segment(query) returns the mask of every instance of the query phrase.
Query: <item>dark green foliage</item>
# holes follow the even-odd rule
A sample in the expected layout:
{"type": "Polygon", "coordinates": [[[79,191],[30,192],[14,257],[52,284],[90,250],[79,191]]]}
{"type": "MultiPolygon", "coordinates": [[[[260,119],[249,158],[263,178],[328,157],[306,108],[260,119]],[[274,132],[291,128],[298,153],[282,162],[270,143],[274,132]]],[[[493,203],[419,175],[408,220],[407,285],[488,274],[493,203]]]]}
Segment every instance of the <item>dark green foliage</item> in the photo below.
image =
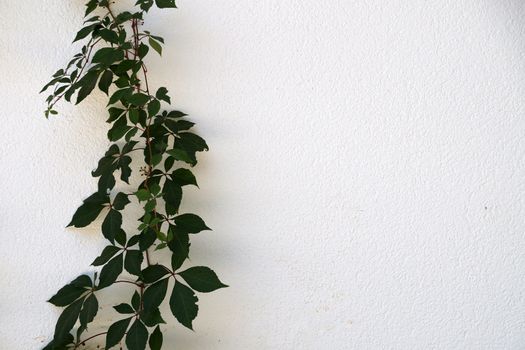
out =
{"type": "Polygon", "coordinates": [[[146,78],[146,60],[152,49],[162,55],[163,38],[141,30],[144,14],[154,6],[161,8],[176,8],[175,0],[136,0],[134,10],[114,14],[109,0],[89,0],[86,4],[84,27],[76,34],[75,41],[83,40],[85,44],[63,69],[59,69],[41,91],[50,91],[44,116],[56,115],[55,105],[62,99],[71,102],[75,95],[77,105],[94,92],[96,87],[108,96],[108,140],[112,143],[91,174],[98,179],[96,192],[84,200],[67,226],[84,227],[101,218],[100,232],[110,242],[92,264],[100,270],[91,275],[81,275],[58,290],[48,302],[64,308],[56,324],[53,340],[44,348],[52,350],[78,349],[92,334],[84,335],[96,320],[99,308],[98,291],[117,284],[132,287],[131,298],[113,306],[115,315],[126,315],[124,319],[116,321],[104,332],[97,334],[106,336],[106,349],[123,345],[132,350],[161,350],[163,343],[163,335],[158,325],[165,323],[160,311],[160,305],[168,303],[172,313],[183,326],[192,329],[192,323],[198,312],[196,291],[205,293],[226,287],[210,268],[199,266],[177,271],[188,261],[191,235],[210,229],[198,215],[186,213],[178,215],[185,186],[192,185],[197,186],[197,181],[192,171],[184,167],[184,163],[194,167],[197,163],[197,152],[208,151],[208,145],[201,137],[190,131],[195,125],[180,111],[162,109],[172,101],[165,86],[150,91],[146,78]],[[123,224],[127,205],[139,206],[144,210],[135,229],[123,224]],[[121,189],[122,183],[129,183],[133,170],[138,170],[141,180],[136,190],[121,189]],[[170,267],[157,264],[159,254],[165,254],[171,261],[170,267]],[[174,282],[173,288],[169,291],[169,285],[174,282]]]}
{"type": "Polygon", "coordinates": [[[150,347],[151,350],[160,350],[162,346],[163,340],[163,335],[161,331],[160,330],[159,326],[157,326],[150,336],[149,342],[148,343],[150,347]]]}
{"type": "Polygon", "coordinates": [[[129,350],[144,350],[148,339],[148,332],[144,324],[137,318],[129,329],[126,336],[126,344],[129,350]]]}
{"type": "Polygon", "coordinates": [[[139,276],[141,273],[141,265],[144,257],[142,252],[138,250],[127,250],[126,255],[124,262],[124,266],[125,268],[130,274],[139,276]]]}
{"type": "Polygon", "coordinates": [[[198,312],[198,308],[197,303],[198,299],[192,290],[186,286],[176,281],[170,299],[170,308],[173,314],[180,323],[186,327],[193,330],[192,326],[192,322],[196,317],[198,312]]]}
{"type": "Polygon", "coordinates": [[[124,336],[131,320],[131,318],[127,318],[114,323],[108,328],[108,332],[106,338],[106,350],[118,344],[124,336]]]}
{"type": "Polygon", "coordinates": [[[71,221],[67,226],[83,227],[87,226],[96,219],[102,210],[109,201],[109,197],[103,195],[99,193],[96,193],[84,200],[84,204],[79,207],[73,216],[71,221]]]}
{"type": "Polygon", "coordinates": [[[98,303],[97,299],[94,294],[90,294],[86,299],[84,302],[83,307],[80,313],[79,318],[80,324],[84,327],[86,327],[88,323],[92,322],[98,311],[98,303]]]}
{"type": "Polygon", "coordinates": [[[152,283],[156,281],[164,276],[169,273],[168,269],[162,265],[151,265],[147,267],[142,271],[143,281],[146,283],[152,283]]]}
{"type": "Polygon", "coordinates": [[[178,273],[189,285],[193,289],[197,291],[206,293],[211,292],[217,289],[227,287],[218,278],[214,271],[207,267],[201,266],[197,266],[178,273]]]}
{"type": "Polygon", "coordinates": [[[174,218],[175,225],[176,224],[178,229],[184,232],[189,233],[198,233],[204,230],[210,230],[210,228],[206,226],[205,222],[198,216],[194,214],[182,214],[174,218]]]}
{"type": "Polygon", "coordinates": [[[107,215],[102,224],[102,233],[110,242],[114,242],[114,238],[116,234],[120,231],[122,223],[122,214],[118,211],[111,208],[107,215]]]}
{"type": "Polygon", "coordinates": [[[100,278],[98,286],[98,289],[102,289],[109,286],[113,284],[122,271],[123,267],[123,254],[119,254],[108,262],[102,269],[100,274],[100,278]]]}
{"type": "Polygon", "coordinates": [[[84,299],[79,299],[64,309],[57,322],[55,329],[54,337],[54,341],[61,344],[69,338],[69,333],[74,326],[79,316],[83,303],[84,299]]]}
{"type": "Polygon", "coordinates": [[[73,283],[68,284],[63,287],[52,297],[47,301],[57,306],[66,306],[70,304],[77,299],[83,294],[87,291],[83,286],[73,283]]]}
{"type": "Polygon", "coordinates": [[[175,0],[155,0],[156,4],[159,8],[176,8],[175,0]]]}
{"type": "Polygon", "coordinates": [[[94,266],[98,266],[103,265],[112,258],[115,254],[121,250],[121,249],[115,246],[106,246],[100,256],[95,259],[92,264],[94,266]]]}

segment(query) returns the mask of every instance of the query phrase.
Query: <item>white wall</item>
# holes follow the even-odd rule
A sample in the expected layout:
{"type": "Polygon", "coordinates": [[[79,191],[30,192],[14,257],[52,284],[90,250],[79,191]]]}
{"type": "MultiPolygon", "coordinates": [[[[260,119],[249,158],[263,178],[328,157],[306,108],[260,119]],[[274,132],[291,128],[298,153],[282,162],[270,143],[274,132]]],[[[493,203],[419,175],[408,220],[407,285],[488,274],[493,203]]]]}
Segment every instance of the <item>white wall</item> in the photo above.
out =
{"type": "MultiPolygon", "coordinates": [[[[215,230],[198,236],[192,244],[194,263],[212,266],[231,288],[200,296],[200,311],[193,334],[177,325],[167,312],[170,349],[522,349],[525,345],[525,218],[524,214],[525,166],[525,10],[522,0],[409,1],[307,0],[233,1],[180,0],[178,10],[151,13],[145,25],[166,39],[165,55],[150,61],[150,84],[168,86],[178,107],[189,113],[211,146],[196,171],[202,189],[188,193],[185,209],[199,212],[215,230]]],[[[59,310],[44,302],[62,285],[86,270],[105,243],[96,228],[73,230],[64,228],[82,198],[92,193],[97,183],[89,174],[107,147],[104,96],[98,93],[77,107],[62,104],[60,115],[48,121],[43,118],[43,96],[36,95],[40,87],[79,47],[69,43],[82,22],[83,0],[0,1],[0,48],[2,141],[1,145],[0,258],[0,349],[38,349],[50,338],[59,310]]]]}

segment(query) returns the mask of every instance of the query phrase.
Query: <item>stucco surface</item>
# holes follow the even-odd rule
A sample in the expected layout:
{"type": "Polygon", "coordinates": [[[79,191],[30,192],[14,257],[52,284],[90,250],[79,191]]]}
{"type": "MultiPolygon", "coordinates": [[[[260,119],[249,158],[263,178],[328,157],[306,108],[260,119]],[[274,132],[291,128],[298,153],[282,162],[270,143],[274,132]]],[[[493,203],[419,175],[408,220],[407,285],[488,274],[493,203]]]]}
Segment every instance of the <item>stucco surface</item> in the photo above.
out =
{"type": "MultiPolygon", "coordinates": [[[[198,212],[214,230],[193,239],[192,263],[212,266],[231,288],[200,296],[200,313],[194,324],[196,332],[186,331],[166,312],[168,349],[256,349],[525,349],[525,162],[525,9],[522,0],[411,1],[305,0],[232,1],[179,0],[179,10],[150,13],[145,26],[167,39],[163,57],[149,60],[151,86],[168,86],[177,107],[188,113],[211,148],[195,170],[201,189],[186,191],[185,210],[198,212]]],[[[107,147],[104,96],[98,92],[78,106],[60,105],[60,115],[45,121],[43,97],[36,94],[52,73],[80,48],[69,43],[82,23],[83,0],[0,1],[0,59],[2,108],[0,231],[0,350],[38,349],[50,338],[59,310],[44,302],[62,285],[85,271],[105,244],[96,226],[82,230],[64,228],[81,200],[92,193],[97,183],[89,174],[107,147]]],[[[105,317],[98,326],[105,327],[111,316],[105,317]]],[[[101,307],[110,308],[110,294],[101,307]]]]}

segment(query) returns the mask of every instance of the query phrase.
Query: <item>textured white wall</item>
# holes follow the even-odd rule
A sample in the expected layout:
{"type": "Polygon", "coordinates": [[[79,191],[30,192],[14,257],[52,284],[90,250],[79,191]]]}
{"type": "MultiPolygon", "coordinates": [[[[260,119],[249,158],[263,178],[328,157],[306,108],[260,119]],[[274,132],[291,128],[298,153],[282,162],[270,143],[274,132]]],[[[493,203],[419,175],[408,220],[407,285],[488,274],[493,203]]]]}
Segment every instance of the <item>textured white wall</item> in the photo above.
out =
{"type": "MultiPolygon", "coordinates": [[[[196,237],[192,246],[194,263],[212,266],[231,287],[212,294],[202,294],[195,334],[177,326],[168,312],[170,349],[523,349],[525,345],[525,166],[525,8],[521,0],[409,1],[308,0],[224,1],[179,0],[179,10],[154,12],[147,18],[147,26],[167,40],[164,57],[150,60],[151,84],[168,86],[178,107],[189,113],[212,148],[196,171],[202,189],[188,193],[185,209],[199,212],[215,230],[196,237]]],[[[44,301],[66,282],[86,270],[105,243],[95,228],[74,231],[64,228],[82,198],[92,193],[97,183],[89,174],[107,147],[104,98],[99,92],[77,107],[62,105],[60,115],[48,121],[42,115],[44,103],[36,91],[79,47],[69,43],[82,22],[83,0],[0,1],[0,46],[2,141],[1,157],[0,350],[37,349],[51,337],[58,310],[44,301]]]]}

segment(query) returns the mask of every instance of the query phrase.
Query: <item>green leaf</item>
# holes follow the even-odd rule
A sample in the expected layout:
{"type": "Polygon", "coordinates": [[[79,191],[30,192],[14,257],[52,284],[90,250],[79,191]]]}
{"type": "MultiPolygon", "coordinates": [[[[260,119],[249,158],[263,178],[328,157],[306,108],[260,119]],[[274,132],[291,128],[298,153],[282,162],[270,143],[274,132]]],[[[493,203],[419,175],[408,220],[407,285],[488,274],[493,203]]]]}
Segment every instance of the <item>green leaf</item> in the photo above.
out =
{"type": "Polygon", "coordinates": [[[115,241],[122,246],[125,246],[126,242],[126,233],[121,229],[115,236],[115,241]]]}
{"type": "Polygon", "coordinates": [[[93,285],[93,283],[91,279],[88,275],[80,275],[71,282],[70,284],[77,287],[82,288],[91,288],[93,285]]]}
{"type": "Polygon", "coordinates": [[[68,284],[63,287],[52,297],[47,301],[56,306],[66,306],[70,304],[79,298],[82,294],[86,292],[87,289],[76,286],[72,284],[68,284]]]}
{"type": "Polygon", "coordinates": [[[124,53],[122,49],[109,47],[105,47],[100,49],[94,54],[92,59],[92,63],[100,63],[106,66],[109,66],[114,63],[120,61],[124,59],[124,53]]]}
{"type": "Polygon", "coordinates": [[[79,318],[81,325],[85,327],[88,323],[92,322],[98,311],[98,302],[94,294],[92,294],[88,296],[83,305],[82,311],[80,313],[79,318]]]}
{"type": "Polygon", "coordinates": [[[92,70],[85,74],[77,83],[80,88],[79,92],[78,92],[76,104],[78,104],[83,100],[92,92],[96,85],[99,75],[100,71],[96,71],[92,70]]]}
{"type": "Polygon", "coordinates": [[[170,111],[167,116],[169,118],[174,118],[176,119],[181,118],[186,116],[188,115],[180,111],[170,111]]]}
{"type": "Polygon", "coordinates": [[[145,201],[149,199],[150,197],[150,193],[148,190],[144,189],[139,189],[135,194],[139,200],[140,201],[145,201]]]}
{"type": "Polygon", "coordinates": [[[120,108],[112,107],[108,110],[110,116],[109,117],[107,121],[109,123],[114,121],[118,119],[118,118],[126,111],[120,108]]]}
{"type": "Polygon", "coordinates": [[[108,261],[116,254],[121,250],[121,249],[115,246],[110,245],[105,247],[100,256],[95,259],[91,265],[95,266],[99,266],[103,265],[108,261]]]}
{"type": "Polygon", "coordinates": [[[148,311],[158,308],[163,301],[165,297],[167,291],[168,283],[169,278],[165,278],[151,285],[146,289],[144,293],[143,298],[144,309],[148,311]]]}
{"type": "Polygon", "coordinates": [[[179,274],[189,285],[193,289],[200,292],[207,293],[228,286],[221,282],[214,271],[207,267],[201,266],[193,267],[179,273],[179,274]]]}
{"type": "Polygon", "coordinates": [[[139,310],[140,306],[141,298],[136,289],[132,297],[131,304],[134,309],[135,310],[139,310]]]}
{"type": "Polygon", "coordinates": [[[114,92],[111,96],[108,102],[108,105],[112,105],[121,100],[127,99],[132,94],[133,90],[132,88],[124,88],[114,92]]]}
{"type": "Polygon", "coordinates": [[[68,334],[74,326],[79,316],[84,299],[81,298],[66,308],[64,310],[60,316],[56,324],[55,328],[54,337],[54,341],[59,343],[63,341],[68,338],[68,334]]]}
{"type": "Polygon", "coordinates": [[[157,264],[155,265],[151,265],[145,268],[142,272],[142,280],[146,283],[152,283],[158,280],[169,273],[168,269],[162,265],[157,264]]]}
{"type": "Polygon", "coordinates": [[[110,70],[106,70],[102,75],[99,82],[98,86],[100,90],[106,93],[107,96],[108,94],[109,88],[112,82],[113,78],[113,74],[110,70]]]}
{"type": "Polygon", "coordinates": [[[71,347],[67,345],[74,345],[74,338],[72,334],[68,333],[69,334],[66,334],[65,338],[59,341],[55,340],[56,339],[53,340],[44,347],[43,350],[67,350],[71,349],[71,347]]]}
{"type": "Polygon", "coordinates": [[[154,243],[156,239],[156,235],[154,230],[152,229],[147,229],[140,234],[139,239],[139,247],[141,251],[145,251],[147,249],[154,243]]]}
{"type": "Polygon", "coordinates": [[[188,130],[194,126],[195,124],[195,123],[185,120],[180,120],[176,121],[176,127],[178,131],[183,131],[188,130]]]}
{"type": "Polygon", "coordinates": [[[166,172],[170,170],[173,167],[175,160],[174,158],[170,156],[171,157],[167,157],[165,161],[164,166],[166,172]]]}
{"type": "Polygon", "coordinates": [[[139,110],[135,109],[130,109],[129,114],[128,112],[129,118],[129,120],[132,122],[130,123],[137,124],[139,121],[139,110]]]}
{"type": "Polygon", "coordinates": [[[127,119],[124,117],[120,117],[113,125],[111,129],[109,130],[108,131],[107,135],[109,140],[112,141],[116,141],[122,138],[122,137],[132,128],[127,125],[127,119]]]}
{"type": "Polygon", "coordinates": [[[180,186],[176,185],[173,181],[166,179],[163,190],[163,197],[167,204],[166,208],[167,214],[171,215],[175,214],[178,210],[181,202],[182,196],[182,190],[180,186]]]}
{"type": "Polygon", "coordinates": [[[192,172],[189,170],[184,168],[180,168],[176,170],[171,174],[172,181],[173,180],[177,185],[181,186],[190,185],[194,185],[198,187],[196,179],[192,172]]]}
{"type": "Polygon", "coordinates": [[[100,275],[98,289],[102,289],[114,283],[122,271],[123,265],[123,254],[119,254],[114,258],[107,263],[102,269],[100,275]]]}
{"type": "Polygon", "coordinates": [[[143,43],[140,43],[138,50],[138,54],[140,59],[143,59],[147,54],[149,50],[149,47],[143,43]]]}
{"type": "Polygon", "coordinates": [[[156,309],[145,311],[147,310],[143,310],[140,315],[140,317],[144,324],[149,327],[153,327],[157,325],[162,323],[166,323],[164,319],[163,319],[159,309],[155,308],[156,309]]]}
{"type": "Polygon", "coordinates": [[[142,106],[146,104],[149,100],[151,98],[147,95],[142,93],[136,93],[127,98],[127,100],[128,102],[136,106],[142,106]]]}
{"type": "Polygon", "coordinates": [[[118,210],[111,209],[104,220],[102,224],[102,232],[105,238],[106,238],[113,243],[115,235],[120,231],[122,224],[122,215],[118,210]]]}
{"type": "Polygon", "coordinates": [[[104,194],[108,194],[114,187],[116,183],[115,179],[112,172],[106,172],[100,176],[98,183],[98,189],[99,193],[104,194]]]}
{"type": "Polygon", "coordinates": [[[174,218],[174,221],[178,228],[179,229],[187,233],[198,233],[204,230],[211,230],[200,217],[194,214],[183,214],[174,218]]]}
{"type": "Polygon", "coordinates": [[[98,33],[102,39],[109,43],[118,44],[119,42],[118,34],[115,32],[111,30],[107,29],[101,29],[98,33]]]}
{"type": "Polygon", "coordinates": [[[198,312],[198,308],[197,304],[198,299],[192,290],[186,286],[176,281],[170,299],[170,308],[173,314],[180,323],[189,329],[193,330],[192,326],[192,322],[196,317],[198,312]]]}
{"type": "Polygon", "coordinates": [[[124,266],[125,268],[130,274],[139,276],[141,273],[141,266],[143,259],[143,255],[141,251],[137,250],[127,250],[126,255],[124,262],[124,266]]]}
{"type": "Polygon", "coordinates": [[[118,168],[120,168],[121,172],[121,180],[129,184],[129,178],[131,174],[131,169],[128,165],[132,162],[131,157],[127,156],[122,156],[119,161],[118,164],[118,168]]]}
{"type": "Polygon", "coordinates": [[[98,0],[91,0],[86,3],[86,9],[84,17],[85,17],[95,10],[97,8],[98,4],[98,0]]]}
{"type": "Polygon", "coordinates": [[[154,99],[148,105],[147,109],[150,116],[155,116],[160,110],[160,103],[158,100],[154,99]]]}
{"type": "Polygon", "coordinates": [[[159,326],[157,326],[150,336],[149,343],[150,349],[153,350],[161,350],[162,345],[163,341],[163,335],[161,331],[160,330],[159,326]]]}
{"type": "Polygon", "coordinates": [[[147,330],[143,323],[137,318],[128,331],[126,337],[126,345],[129,350],[145,350],[147,341],[149,335],[147,330]]]}
{"type": "Polygon", "coordinates": [[[126,331],[131,320],[131,317],[126,319],[120,320],[114,323],[109,327],[108,332],[106,338],[106,343],[105,348],[108,349],[118,344],[121,340],[126,332],[126,331]]]}
{"type": "Polygon", "coordinates": [[[121,192],[120,192],[115,196],[112,206],[113,204],[113,208],[117,210],[123,210],[126,205],[130,203],[130,200],[128,199],[128,195],[125,194],[121,192]]]}
{"type": "Polygon", "coordinates": [[[118,313],[125,314],[134,314],[135,312],[131,305],[124,303],[122,303],[113,307],[118,313]]]}
{"type": "Polygon", "coordinates": [[[104,196],[96,192],[95,194],[87,198],[81,206],[77,210],[73,216],[72,220],[66,227],[73,226],[78,228],[87,226],[97,218],[104,207],[104,204],[107,203],[107,196],[104,196]]]}
{"type": "Polygon", "coordinates": [[[176,0],[155,0],[155,2],[158,8],[175,8],[177,7],[175,1],[176,0]]]}
{"type": "Polygon", "coordinates": [[[188,257],[190,245],[189,241],[189,237],[187,233],[181,231],[176,228],[169,227],[173,234],[173,238],[168,244],[169,249],[172,251],[171,263],[173,271],[176,271],[183,263],[188,257]]]}
{"type": "Polygon", "coordinates": [[[140,8],[145,11],[147,12],[152,6],[154,2],[152,1],[154,0],[137,0],[137,3],[135,4],[140,4],[140,8]]]}
{"type": "Polygon", "coordinates": [[[73,42],[83,39],[93,32],[94,28],[100,24],[96,23],[85,27],[83,28],[77,33],[75,38],[73,42]]]}
{"type": "Polygon", "coordinates": [[[162,100],[168,103],[169,104],[171,104],[171,101],[169,96],[167,95],[168,91],[165,87],[162,87],[157,90],[156,95],[155,95],[157,99],[162,100]]]}
{"type": "Polygon", "coordinates": [[[149,41],[149,45],[160,55],[162,55],[162,48],[160,44],[152,38],[150,36],[149,41]]]}

